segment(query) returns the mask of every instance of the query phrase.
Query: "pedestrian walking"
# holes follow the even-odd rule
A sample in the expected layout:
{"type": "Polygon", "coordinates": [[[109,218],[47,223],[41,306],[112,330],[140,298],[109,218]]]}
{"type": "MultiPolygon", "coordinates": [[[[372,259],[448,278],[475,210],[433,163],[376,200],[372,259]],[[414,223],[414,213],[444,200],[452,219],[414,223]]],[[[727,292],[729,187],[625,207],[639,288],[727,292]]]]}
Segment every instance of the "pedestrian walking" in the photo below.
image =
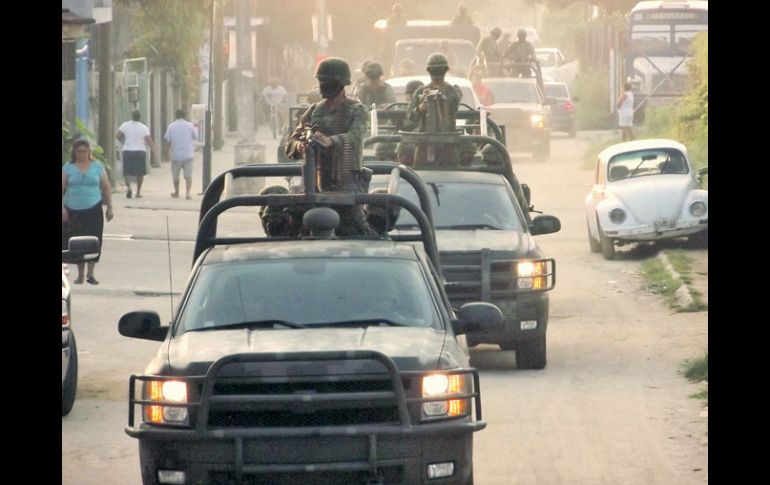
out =
{"type": "Polygon", "coordinates": [[[131,179],[136,178],[136,198],[141,198],[141,191],[143,179],[147,171],[147,153],[152,154],[153,144],[149,128],[140,121],[141,117],[140,111],[136,110],[131,113],[131,120],[121,124],[116,134],[116,138],[122,145],[121,158],[123,165],[123,173],[127,189],[126,198],[132,198],[131,179]]]}
{"type": "Polygon", "coordinates": [[[174,191],[171,196],[175,198],[179,197],[180,172],[183,172],[186,184],[186,199],[191,200],[192,175],[194,151],[194,144],[197,139],[197,131],[192,123],[186,120],[186,114],[185,109],[176,109],[175,120],[168,126],[163,138],[170,146],[170,150],[171,166],[174,191]]]}
{"type": "Polygon", "coordinates": [[[616,102],[616,107],[618,110],[618,124],[622,132],[622,141],[629,141],[634,139],[633,132],[632,132],[634,112],[634,95],[630,82],[625,82],[622,87],[623,91],[619,96],[616,102]]]}
{"type": "MultiPolygon", "coordinates": [[[[102,205],[106,205],[106,219],[110,222],[113,218],[111,194],[111,186],[108,180],[104,166],[98,161],[91,159],[90,144],[85,140],[77,140],[73,143],[70,161],[62,166],[62,250],[67,249],[69,238],[79,236],[94,236],[98,238],[101,252],[104,220],[105,215],[102,211],[102,205]]],[[[99,261],[100,255],[94,260],[77,262],[78,274],[75,284],[82,284],[84,280],[84,271],[87,263],[86,281],[94,286],[99,284],[94,275],[95,264],[99,261]]]]}

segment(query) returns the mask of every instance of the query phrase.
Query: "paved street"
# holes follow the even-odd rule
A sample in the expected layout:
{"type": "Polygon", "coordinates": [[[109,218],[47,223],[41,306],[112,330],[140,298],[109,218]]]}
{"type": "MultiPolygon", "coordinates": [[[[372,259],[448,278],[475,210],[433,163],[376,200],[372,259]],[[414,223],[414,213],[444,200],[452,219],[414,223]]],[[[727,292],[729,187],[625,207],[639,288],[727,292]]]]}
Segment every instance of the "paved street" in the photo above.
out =
{"type": "MultiPolygon", "coordinates": [[[[707,313],[673,313],[660,298],[641,289],[639,271],[648,249],[621,248],[614,262],[588,251],[583,200],[591,186],[593,171],[581,169],[582,155],[594,135],[581,133],[574,140],[554,134],[551,160],[541,163],[528,159],[515,160],[514,169],[521,180],[531,186],[535,207],[561,219],[562,231],[537,238],[545,253],[557,261],[557,284],[550,296],[550,320],[548,332],[548,368],[540,371],[518,371],[514,364],[514,353],[483,344],[471,351],[472,364],[480,369],[484,418],[490,425],[475,436],[474,469],[476,484],[690,485],[708,482],[707,419],[700,416],[700,402],[688,397],[698,389],[679,374],[683,360],[700,356],[707,346],[707,313]]],[[[142,309],[158,311],[163,322],[170,320],[171,297],[175,306],[190,269],[200,196],[191,201],[170,198],[171,178],[168,163],[151,170],[145,182],[142,199],[126,199],[123,192],[114,193],[115,219],[105,225],[104,253],[96,271],[100,286],[74,286],[72,320],[78,343],[80,363],[78,394],[72,414],[62,419],[62,483],[76,485],[134,485],[141,482],[136,441],[125,434],[129,374],[140,373],[158,349],[158,343],[124,338],[117,334],[117,321],[125,312],[142,309]],[[169,296],[169,244],[172,288],[169,296]],[[165,232],[168,217],[170,243],[165,232]]],[[[220,226],[220,232],[233,233],[258,223],[256,210],[238,209],[220,226]]],[[[214,153],[212,178],[233,165],[235,139],[227,139],[225,149],[214,153]]],[[[262,126],[259,141],[266,144],[267,162],[275,161],[275,143],[262,126]]],[[[201,192],[200,152],[195,159],[194,181],[195,193],[201,192]]],[[[692,251],[699,268],[706,267],[707,251],[692,251]]]]}

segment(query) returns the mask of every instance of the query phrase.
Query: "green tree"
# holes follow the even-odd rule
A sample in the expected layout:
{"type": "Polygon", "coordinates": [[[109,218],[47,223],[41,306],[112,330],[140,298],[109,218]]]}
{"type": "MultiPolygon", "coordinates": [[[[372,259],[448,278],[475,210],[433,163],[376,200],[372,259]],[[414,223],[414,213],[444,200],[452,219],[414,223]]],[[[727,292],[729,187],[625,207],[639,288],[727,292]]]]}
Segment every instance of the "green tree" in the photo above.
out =
{"type": "Polygon", "coordinates": [[[188,105],[190,96],[194,94],[200,78],[198,69],[199,53],[205,39],[209,26],[212,0],[120,0],[124,5],[137,4],[141,6],[134,24],[135,37],[128,55],[135,57],[146,57],[151,65],[172,67],[177,77],[177,81],[180,85],[183,105],[188,105]]]}

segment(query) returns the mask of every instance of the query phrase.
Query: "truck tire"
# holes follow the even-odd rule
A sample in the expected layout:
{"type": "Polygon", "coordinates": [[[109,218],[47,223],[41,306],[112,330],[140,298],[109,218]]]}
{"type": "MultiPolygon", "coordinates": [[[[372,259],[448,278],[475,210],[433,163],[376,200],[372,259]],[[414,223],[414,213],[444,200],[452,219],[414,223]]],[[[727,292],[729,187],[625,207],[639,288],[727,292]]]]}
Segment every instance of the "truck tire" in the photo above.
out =
{"type": "Polygon", "coordinates": [[[590,250],[593,253],[598,253],[602,251],[601,242],[592,237],[590,230],[590,225],[589,227],[588,219],[586,219],[588,238],[590,250]]]}
{"type": "Polygon", "coordinates": [[[568,130],[568,137],[571,138],[576,138],[576,132],[577,134],[576,125],[573,121],[572,125],[571,123],[568,130]]]}
{"type": "Polygon", "coordinates": [[[77,349],[74,334],[71,330],[69,333],[69,338],[70,356],[66,376],[64,381],[62,384],[62,416],[65,416],[69,414],[74,404],[76,395],[78,371],[77,356],[77,349]]]}
{"type": "Polygon", "coordinates": [[[518,369],[542,369],[546,367],[546,335],[532,339],[519,342],[516,351],[516,364],[518,369]]]}

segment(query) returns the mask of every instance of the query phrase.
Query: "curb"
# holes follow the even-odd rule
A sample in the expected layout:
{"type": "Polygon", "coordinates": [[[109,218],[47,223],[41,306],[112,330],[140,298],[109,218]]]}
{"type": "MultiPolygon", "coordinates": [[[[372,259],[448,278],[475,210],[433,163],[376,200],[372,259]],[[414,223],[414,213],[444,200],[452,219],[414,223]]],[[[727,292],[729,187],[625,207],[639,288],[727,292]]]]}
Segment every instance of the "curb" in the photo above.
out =
{"type": "Polygon", "coordinates": [[[680,307],[685,309],[694,303],[692,296],[689,289],[678,272],[676,272],[669,260],[663,251],[662,251],[657,254],[656,258],[660,260],[666,270],[674,280],[680,282],[680,285],[675,292],[675,296],[680,307]]]}

